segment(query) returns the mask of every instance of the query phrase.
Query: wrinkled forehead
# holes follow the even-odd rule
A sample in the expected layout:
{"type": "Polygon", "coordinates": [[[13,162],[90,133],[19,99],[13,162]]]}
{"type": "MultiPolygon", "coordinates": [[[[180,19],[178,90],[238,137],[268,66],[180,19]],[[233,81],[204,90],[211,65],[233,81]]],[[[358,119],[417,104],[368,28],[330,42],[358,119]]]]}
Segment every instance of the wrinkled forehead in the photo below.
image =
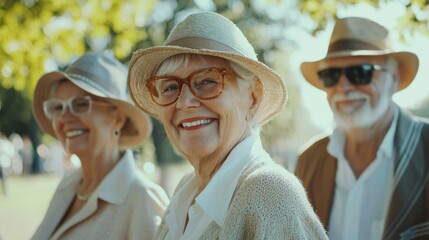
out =
{"type": "Polygon", "coordinates": [[[323,69],[331,67],[345,67],[355,65],[363,64],[367,63],[374,64],[382,65],[386,62],[387,58],[384,56],[346,56],[348,57],[343,57],[329,58],[325,59],[319,63],[319,69],[323,69]]]}

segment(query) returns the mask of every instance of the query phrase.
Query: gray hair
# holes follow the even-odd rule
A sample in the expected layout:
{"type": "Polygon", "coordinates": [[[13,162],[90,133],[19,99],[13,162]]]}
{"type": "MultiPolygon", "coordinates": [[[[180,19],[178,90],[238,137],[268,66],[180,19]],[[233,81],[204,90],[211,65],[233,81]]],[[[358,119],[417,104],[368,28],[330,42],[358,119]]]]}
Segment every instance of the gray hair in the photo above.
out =
{"type": "Polygon", "coordinates": [[[398,69],[399,65],[398,61],[394,58],[392,57],[388,57],[385,61],[385,66],[387,70],[391,72],[393,77],[392,80],[394,83],[395,91],[398,89],[400,80],[399,77],[399,73],[398,69]]]}

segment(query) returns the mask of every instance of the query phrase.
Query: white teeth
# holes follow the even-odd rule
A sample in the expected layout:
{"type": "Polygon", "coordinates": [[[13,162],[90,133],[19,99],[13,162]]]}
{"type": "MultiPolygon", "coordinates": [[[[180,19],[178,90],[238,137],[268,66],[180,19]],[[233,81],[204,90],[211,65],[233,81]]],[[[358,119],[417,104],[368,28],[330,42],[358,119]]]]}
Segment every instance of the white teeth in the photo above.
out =
{"type": "Polygon", "coordinates": [[[66,137],[72,137],[83,134],[85,132],[82,130],[76,130],[72,131],[66,132],[66,137]]]}
{"type": "Polygon", "coordinates": [[[197,125],[207,124],[213,121],[212,119],[206,119],[204,120],[199,120],[191,122],[186,122],[182,123],[182,126],[186,128],[188,127],[199,126],[197,125]]]}

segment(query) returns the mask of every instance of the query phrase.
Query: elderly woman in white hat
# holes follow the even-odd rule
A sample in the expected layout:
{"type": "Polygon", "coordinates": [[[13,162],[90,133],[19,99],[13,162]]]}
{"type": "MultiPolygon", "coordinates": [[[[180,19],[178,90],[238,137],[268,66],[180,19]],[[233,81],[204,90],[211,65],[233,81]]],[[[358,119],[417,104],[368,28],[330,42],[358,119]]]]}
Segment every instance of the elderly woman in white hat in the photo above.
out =
{"type": "Polygon", "coordinates": [[[66,152],[77,155],[81,162],[81,168],[65,177],[58,186],[45,217],[32,239],[153,239],[155,231],[161,220],[161,216],[168,202],[167,194],[161,188],[142,174],[135,164],[132,151],[126,149],[142,143],[151,133],[151,124],[146,114],[130,102],[126,89],[126,69],[115,59],[97,54],[87,54],[80,57],[63,72],[51,72],[42,76],[35,88],[33,108],[36,119],[43,130],[60,141],[66,152]]]}
{"type": "Polygon", "coordinates": [[[258,61],[253,48],[236,25],[227,19],[215,13],[206,12],[191,15],[174,28],[163,45],[137,51],[132,58],[129,69],[128,82],[132,97],[139,107],[162,122],[169,138],[176,150],[184,156],[194,167],[194,171],[181,180],[166,212],[156,239],[327,239],[324,230],[307,199],[305,191],[298,180],[281,166],[276,164],[262,147],[259,134],[260,128],[283,109],[287,96],[286,88],[281,78],[271,69],[258,61]]]}

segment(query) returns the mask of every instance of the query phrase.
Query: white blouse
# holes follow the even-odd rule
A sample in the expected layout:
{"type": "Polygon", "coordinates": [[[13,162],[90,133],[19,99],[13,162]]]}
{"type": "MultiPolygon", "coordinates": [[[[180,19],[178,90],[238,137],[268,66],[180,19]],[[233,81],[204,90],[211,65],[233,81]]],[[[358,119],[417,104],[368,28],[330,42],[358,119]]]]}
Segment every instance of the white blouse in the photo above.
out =
{"type": "MultiPolygon", "coordinates": [[[[194,173],[191,174],[190,178],[184,183],[182,188],[177,191],[171,200],[168,212],[165,218],[169,230],[165,239],[172,240],[191,240],[198,239],[205,231],[211,222],[215,221],[219,226],[223,226],[226,214],[239,179],[245,168],[248,164],[258,159],[262,156],[268,155],[262,147],[259,135],[254,134],[248,137],[238,144],[231,152],[223,164],[204,189],[195,199],[195,203],[191,205],[196,193],[197,185],[197,181],[194,173]],[[185,222],[188,215],[188,223],[185,230],[185,222]]],[[[271,159],[267,156],[266,159],[271,159]]]]}

